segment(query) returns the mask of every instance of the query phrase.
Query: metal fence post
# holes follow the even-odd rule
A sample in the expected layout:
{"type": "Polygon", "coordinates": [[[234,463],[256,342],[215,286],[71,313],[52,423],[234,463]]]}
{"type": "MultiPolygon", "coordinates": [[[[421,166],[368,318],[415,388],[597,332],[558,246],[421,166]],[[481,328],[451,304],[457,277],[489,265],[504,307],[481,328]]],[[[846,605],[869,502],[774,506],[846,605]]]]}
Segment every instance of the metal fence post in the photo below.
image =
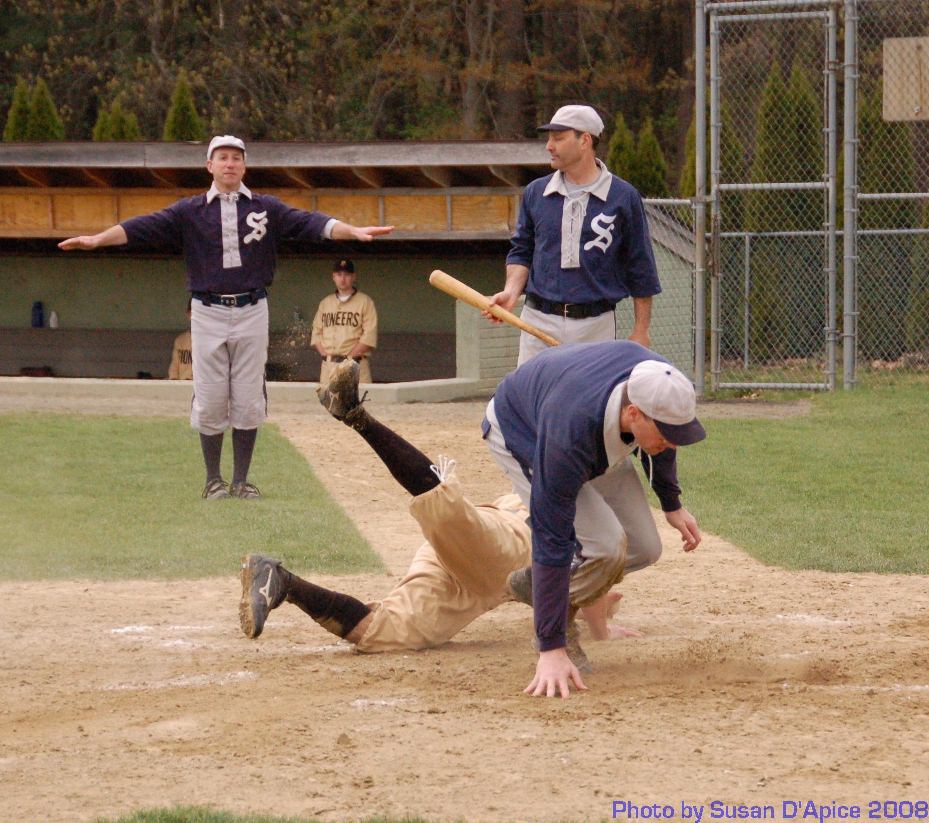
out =
{"type": "Polygon", "coordinates": [[[710,273],[710,359],[712,390],[716,393],[719,389],[721,359],[720,340],[720,235],[721,229],[720,196],[719,189],[721,172],[720,165],[720,144],[721,116],[720,112],[719,27],[717,16],[711,12],[710,25],[710,180],[711,229],[713,253],[711,257],[712,269],[710,273]]]}
{"type": "Polygon", "coordinates": [[[837,354],[836,349],[836,282],[837,278],[836,261],[836,203],[837,199],[836,184],[837,160],[837,85],[836,78],[837,56],[837,9],[833,6],[829,11],[827,31],[827,110],[825,131],[827,166],[826,172],[828,189],[827,194],[825,231],[826,235],[826,266],[827,288],[826,325],[826,382],[829,390],[834,392],[836,385],[837,354]]]}
{"type": "Polygon", "coordinates": [[[706,361],[705,340],[706,335],[705,320],[706,232],[706,118],[705,53],[706,37],[705,0],[696,0],[695,7],[695,160],[695,174],[694,227],[695,248],[694,285],[695,292],[694,307],[694,360],[695,387],[699,397],[705,392],[705,365],[706,361]]]}
{"type": "Polygon", "coordinates": [[[857,89],[858,71],[857,48],[857,0],[845,0],[844,83],[844,124],[843,265],[843,388],[850,389],[854,387],[856,376],[857,350],[857,203],[857,89]]]}

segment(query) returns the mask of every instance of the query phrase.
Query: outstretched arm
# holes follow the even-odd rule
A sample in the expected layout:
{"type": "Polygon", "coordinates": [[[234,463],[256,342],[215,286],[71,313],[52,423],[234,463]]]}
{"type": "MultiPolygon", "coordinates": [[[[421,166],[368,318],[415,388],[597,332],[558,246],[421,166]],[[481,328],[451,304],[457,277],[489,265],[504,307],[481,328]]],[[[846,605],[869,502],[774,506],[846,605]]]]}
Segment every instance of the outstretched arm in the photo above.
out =
{"type": "Polygon", "coordinates": [[[125,230],[121,224],[117,224],[95,235],[74,237],[61,241],[57,246],[63,250],[91,250],[102,247],[121,245],[127,244],[128,240],[125,230]]]}
{"type": "Polygon", "coordinates": [[[335,240],[355,240],[365,242],[371,241],[378,237],[391,233],[395,228],[392,226],[379,226],[359,227],[340,221],[336,221],[332,227],[331,232],[331,238],[335,240]]]}

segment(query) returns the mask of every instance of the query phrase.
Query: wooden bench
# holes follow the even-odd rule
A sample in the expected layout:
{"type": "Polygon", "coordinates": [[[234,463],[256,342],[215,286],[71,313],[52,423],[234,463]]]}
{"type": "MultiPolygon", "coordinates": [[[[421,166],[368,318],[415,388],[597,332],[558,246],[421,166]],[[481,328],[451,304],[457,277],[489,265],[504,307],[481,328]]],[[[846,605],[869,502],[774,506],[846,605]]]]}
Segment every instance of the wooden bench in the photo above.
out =
{"type": "MultiPolygon", "coordinates": [[[[176,331],[94,329],[2,328],[0,332],[0,374],[7,375],[113,378],[166,377],[176,331]]],[[[455,333],[411,333],[382,333],[372,361],[375,382],[401,382],[456,377],[455,333]]],[[[319,376],[320,359],[315,350],[305,347],[286,350],[281,346],[283,335],[273,333],[269,354],[268,378],[272,380],[317,381],[319,376]]]]}

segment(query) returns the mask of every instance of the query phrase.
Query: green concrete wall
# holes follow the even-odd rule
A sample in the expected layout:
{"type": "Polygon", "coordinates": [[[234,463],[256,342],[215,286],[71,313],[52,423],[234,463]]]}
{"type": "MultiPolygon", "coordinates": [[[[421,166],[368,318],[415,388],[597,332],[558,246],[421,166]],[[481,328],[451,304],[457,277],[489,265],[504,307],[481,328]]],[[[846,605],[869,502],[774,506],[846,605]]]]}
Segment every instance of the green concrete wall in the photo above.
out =
{"type": "MultiPolygon", "coordinates": [[[[61,328],[86,328],[170,330],[185,327],[186,288],[182,258],[101,256],[73,252],[52,256],[0,256],[0,328],[30,327],[32,302],[42,300],[46,317],[55,309],[61,328]]],[[[451,253],[443,257],[354,257],[359,287],[372,296],[378,306],[380,327],[385,332],[455,332],[455,301],[428,284],[428,274],[439,267],[484,293],[499,291],[504,281],[503,255],[459,256],[451,253]]],[[[272,331],[283,331],[292,322],[295,308],[311,321],[320,300],[332,289],[331,266],[339,254],[334,245],[333,255],[322,258],[281,257],[270,300],[272,331]]]]}
{"type": "MultiPolygon", "coordinates": [[[[51,256],[0,256],[0,329],[29,327],[33,300],[43,300],[46,318],[52,309],[58,312],[60,328],[174,331],[185,328],[186,293],[182,259],[87,255],[75,252],[51,256]]],[[[467,255],[450,243],[446,256],[354,256],[360,287],[376,301],[382,333],[456,333],[456,300],[429,285],[428,276],[436,267],[452,274],[486,295],[500,290],[504,280],[504,254],[467,255]]],[[[693,364],[693,307],[691,264],[656,244],[655,251],[664,292],[654,300],[651,334],[652,346],[690,375],[693,364]]],[[[282,333],[292,323],[296,309],[310,322],[320,299],[332,289],[331,267],[338,254],[325,257],[281,257],[271,293],[271,328],[282,333]]],[[[617,312],[618,337],[626,337],[632,326],[632,301],[622,301],[617,312]]],[[[473,357],[496,357],[499,353],[488,354],[482,350],[473,357]]],[[[465,305],[462,311],[478,313],[465,305]]]]}

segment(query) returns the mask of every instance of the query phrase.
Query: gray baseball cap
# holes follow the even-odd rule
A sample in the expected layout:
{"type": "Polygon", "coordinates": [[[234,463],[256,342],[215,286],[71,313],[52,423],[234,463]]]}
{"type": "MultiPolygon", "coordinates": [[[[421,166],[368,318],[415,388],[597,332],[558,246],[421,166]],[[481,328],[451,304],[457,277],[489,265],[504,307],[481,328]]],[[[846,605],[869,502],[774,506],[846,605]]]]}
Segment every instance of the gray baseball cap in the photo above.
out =
{"type": "Polygon", "coordinates": [[[215,149],[222,147],[229,147],[236,148],[242,151],[244,156],[246,152],[244,142],[239,138],[232,135],[219,135],[212,138],[208,148],[207,159],[210,160],[215,149]]]}
{"type": "Polygon", "coordinates": [[[559,131],[574,130],[589,133],[594,136],[600,136],[604,128],[604,123],[598,114],[591,106],[583,105],[567,105],[558,109],[549,123],[538,127],[538,131],[559,131]]]}
{"type": "Polygon", "coordinates": [[[668,363],[655,360],[646,360],[638,363],[632,370],[627,383],[628,399],[653,420],[660,433],[671,443],[677,446],[684,446],[699,442],[706,437],[705,429],[696,417],[696,395],[693,385],[684,374],[668,363]]]}

